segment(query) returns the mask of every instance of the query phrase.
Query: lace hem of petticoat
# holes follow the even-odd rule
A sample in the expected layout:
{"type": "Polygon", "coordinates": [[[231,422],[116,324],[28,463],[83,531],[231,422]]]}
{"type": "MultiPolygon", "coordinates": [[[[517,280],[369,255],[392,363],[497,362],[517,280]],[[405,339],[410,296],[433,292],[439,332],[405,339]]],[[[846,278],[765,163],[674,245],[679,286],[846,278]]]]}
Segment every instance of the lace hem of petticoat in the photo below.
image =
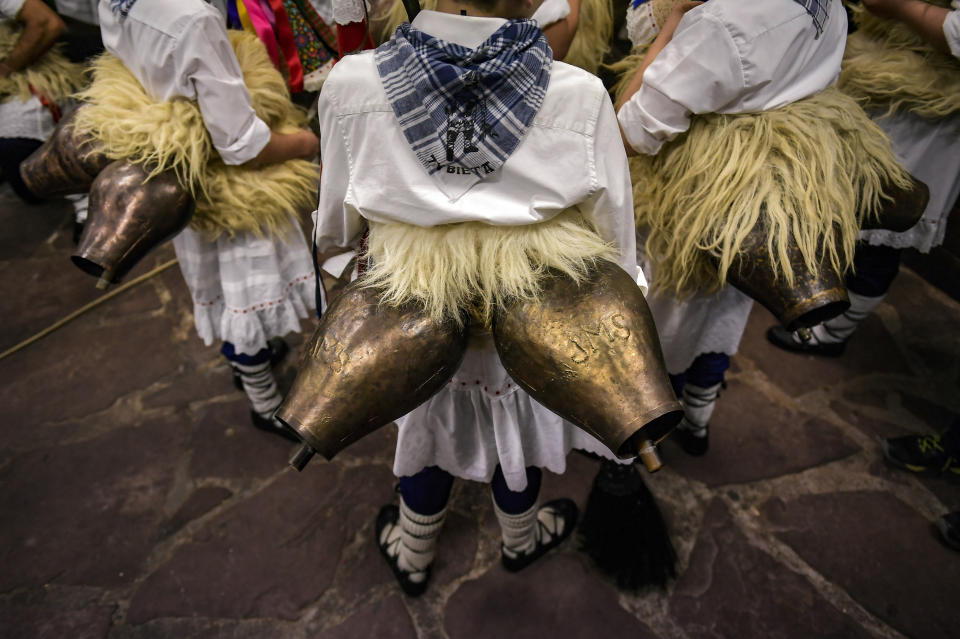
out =
{"type": "Polygon", "coordinates": [[[269,339],[300,331],[300,320],[308,318],[315,309],[315,286],[313,272],[299,276],[288,283],[282,298],[260,302],[244,308],[227,307],[221,298],[206,302],[194,303],[195,324],[199,336],[208,347],[217,340],[232,342],[237,353],[253,355],[264,347],[269,339]]]}

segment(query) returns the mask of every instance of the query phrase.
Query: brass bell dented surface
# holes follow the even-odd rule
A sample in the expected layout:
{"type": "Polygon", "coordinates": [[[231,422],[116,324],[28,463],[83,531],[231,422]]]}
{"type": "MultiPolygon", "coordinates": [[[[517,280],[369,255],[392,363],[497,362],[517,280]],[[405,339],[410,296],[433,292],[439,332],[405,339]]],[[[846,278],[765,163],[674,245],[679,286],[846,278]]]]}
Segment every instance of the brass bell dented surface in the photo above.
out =
{"type": "Polygon", "coordinates": [[[356,282],[348,285],[332,301],[305,349],[294,384],[275,416],[295,430],[304,441],[304,446],[290,463],[300,471],[315,451],[329,459],[354,442],[411,411],[444,387],[458,369],[467,348],[467,326],[451,321],[438,323],[414,306],[395,307],[379,303],[380,291],[360,287],[356,282]]]}
{"type": "Polygon", "coordinates": [[[21,163],[20,170],[23,181],[33,194],[39,197],[46,197],[87,192],[98,174],[111,162],[105,155],[97,150],[97,144],[87,136],[77,131],[74,124],[79,109],[70,113],[60,121],[50,138],[39,148],[21,163]]]}
{"type": "Polygon", "coordinates": [[[165,172],[146,180],[148,174],[142,167],[123,161],[116,161],[107,166],[97,177],[91,186],[88,218],[72,261],[85,272],[101,278],[99,287],[120,281],[125,274],[151,250],[177,234],[188,224],[195,208],[195,201],[182,186],[173,172],[165,172]]]}
{"type": "Polygon", "coordinates": [[[929,201],[929,189],[926,184],[911,176],[912,186],[906,189],[902,189],[886,184],[883,192],[893,200],[881,199],[881,208],[876,218],[865,221],[862,226],[862,230],[881,229],[896,232],[904,232],[913,227],[920,220],[929,201]]]}
{"type": "MultiPolygon", "coordinates": [[[[605,261],[600,263],[588,280],[578,284],[569,277],[555,273],[545,278],[539,300],[508,303],[494,315],[493,330],[495,342],[503,365],[519,386],[544,406],[591,434],[620,458],[633,457],[664,438],[681,419],[683,412],[669,382],[655,325],[642,293],[634,280],[617,265],[605,261]]],[[[651,458],[648,468],[655,471],[656,461],[651,458]]]]}
{"type": "Polygon", "coordinates": [[[784,327],[790,331],[813,326],[843,313],[850,305],[843,277],[831,265],[829,259],[823,256],[818,266],[819,274],[815,275],[806,265],[799,247],[793,241],[788,245],[789,259],[794,275],[794,283],[790,285],[782,275],[778,277],[771,265],[765,241],[766,233],[759,223],[745,239],[740,250],[733,260],[727,274],[727,281],[771,311],[784,327]]]}

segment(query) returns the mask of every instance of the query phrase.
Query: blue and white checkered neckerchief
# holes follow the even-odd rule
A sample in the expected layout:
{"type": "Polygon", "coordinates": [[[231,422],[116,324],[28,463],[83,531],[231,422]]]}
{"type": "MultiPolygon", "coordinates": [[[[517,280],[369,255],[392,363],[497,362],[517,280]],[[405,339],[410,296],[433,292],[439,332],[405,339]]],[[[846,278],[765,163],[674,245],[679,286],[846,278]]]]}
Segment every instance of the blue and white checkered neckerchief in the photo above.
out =
{"type": "Polygon", "coordinates": [[[456,197],[481,180],[495,173],[517,147],[543,103],[550,76],[552,52],[537,24],[530,20],[510,20],[475,49],[444,41],[403,23],[399,26],[391,39],[376,49],[375,58],[381,82],[407,142],[427,172],[449,185],[456,182],[455,194],[445,188],[450,197],[456,197]]]}
{"type": "Polygon", "coordinates": [[[793,0],[805,8],[812,18],[813,22],[817,32],[817,39],[822,34],[824,26],[829,18],[829,14],[827,6],[830,0],[793,0]]]}
{"type": "Polygon", "coordinates": [[[121,20],[126,18],[130,10],[137,0],[110,0],[110,5],[111,11],[121,19],[121,20]]]}

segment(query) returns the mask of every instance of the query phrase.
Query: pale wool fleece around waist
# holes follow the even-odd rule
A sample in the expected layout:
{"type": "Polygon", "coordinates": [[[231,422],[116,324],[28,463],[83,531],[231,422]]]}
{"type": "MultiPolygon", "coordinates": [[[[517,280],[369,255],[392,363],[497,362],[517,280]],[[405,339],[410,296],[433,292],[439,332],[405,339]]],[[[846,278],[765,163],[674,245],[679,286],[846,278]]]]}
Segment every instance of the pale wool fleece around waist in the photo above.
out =
{"type": "Polygon", "coordinates": [[[393,222],[371,222],[369,226],[368,249],[373,264],[361,280],[366,286],[382,289],[382,301],[392,305],[414,304],[425,308],[435,320],[453,318],[462,321],[464,311],[471,312],[478,321],[489,326],[494,309],[512,299],[535,299],[539,293],[541,279],[551,270],[557,270],[579,281],[584,279],[598,260],[617,261],[617,251],[602,239],[584,215],[572,207],[545,222],[520,226],[495,226],[478,222],[471,222],[425,227],[393,222]]]}

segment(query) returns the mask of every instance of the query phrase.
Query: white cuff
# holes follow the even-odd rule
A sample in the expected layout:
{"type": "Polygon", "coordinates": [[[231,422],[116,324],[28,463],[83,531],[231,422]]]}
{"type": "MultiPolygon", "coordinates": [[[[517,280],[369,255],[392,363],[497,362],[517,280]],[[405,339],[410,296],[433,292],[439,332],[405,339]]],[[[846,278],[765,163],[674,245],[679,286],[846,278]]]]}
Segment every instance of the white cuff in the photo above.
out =
{"type": "Polygon", "coordinates": [[[946,18],[943,25],[944,34],[949,48],[954,57],[960,59],[960,11],[954,10],[949,13],[946,18]]]}
{"type": "Polygon", "coordinates": [[[216,147],[225,165],[240,165],[255,158],[269,142],[271,137],[271,132],[267,124],[255,115],[246,129],[233,143],[226,147],[216,147]]]}
{"type": "Polygon", "coordinates": [[[567,17],[571,13],[571,9],[567,0],[544,0],[532,16],[531,19],[537,22],[539,27],[543,29],[552,24],[567,17]]]}

